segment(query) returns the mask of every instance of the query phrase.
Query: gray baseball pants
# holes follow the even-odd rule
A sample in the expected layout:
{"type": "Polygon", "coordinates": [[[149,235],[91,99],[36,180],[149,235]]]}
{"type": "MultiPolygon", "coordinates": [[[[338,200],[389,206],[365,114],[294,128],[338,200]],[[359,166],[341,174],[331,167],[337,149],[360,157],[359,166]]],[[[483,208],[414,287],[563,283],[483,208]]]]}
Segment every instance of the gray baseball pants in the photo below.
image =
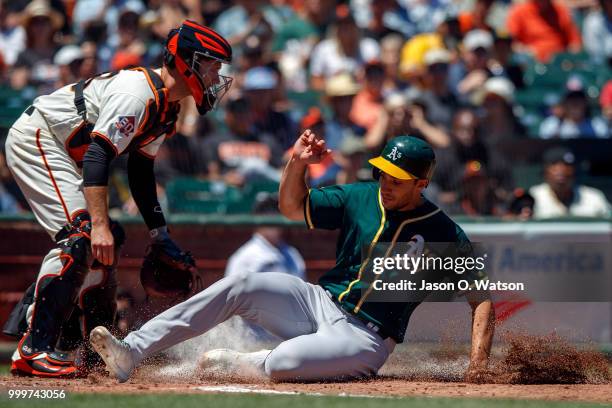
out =
{"type": "Polygon", "coordinates": [[[237,315],[266,329],[284,340],[268,354],[263,354],[255,364],[260,371],[273,380],[319,380],[343,377],[362,377],[376,374],[396,345],[391,339],[384,340],[358,319],[345,312],[333,302],[322,287],[308,283],[289,275],[270,272],[232,276],[224,278],[187,300],[167,310],[144,324],[142,328],[129,334],[124,341],[131,347],[135,363],[186,340],[200,335],[233,316],[237,315]]]}

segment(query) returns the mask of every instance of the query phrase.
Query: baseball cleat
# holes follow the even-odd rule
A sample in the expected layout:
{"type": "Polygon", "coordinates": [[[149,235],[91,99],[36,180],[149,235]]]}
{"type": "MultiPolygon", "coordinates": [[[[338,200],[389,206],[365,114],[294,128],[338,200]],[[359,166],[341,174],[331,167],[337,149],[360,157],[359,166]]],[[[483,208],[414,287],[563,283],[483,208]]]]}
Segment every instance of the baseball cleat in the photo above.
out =
{"type": "Polygon", "coordinates": [[[20,358],[12,362],[10,371],[13,376],[30,376],[50,378],[71,378],[77,375],[77,370],[74,363],[66,362],[59,363],[45,354],[44,355],[31,359],[20,358]]]}
{"type": "Polygon", "coordinates": [[[94,349],[102,358],[106,365],[106,369],[120,382],[126,382],[131,375],[135,367],[131,351],[128,345],[124,342],[115,338],[104,326],[98,326],[91,331],[90,336],[90,342],[94,349]]]}
{"type": "Polygon", "coordinates": [[[230,349],[216,349],[204,353],[202,357],[199,361],[199,367],[207,371],[217,374],[222,374],[234,376],[251,378],[254,377],[260,377],[264,374],[263,363],[270,350],[261,350],[257,352],[249,353],[238,352],[230,349]]]}

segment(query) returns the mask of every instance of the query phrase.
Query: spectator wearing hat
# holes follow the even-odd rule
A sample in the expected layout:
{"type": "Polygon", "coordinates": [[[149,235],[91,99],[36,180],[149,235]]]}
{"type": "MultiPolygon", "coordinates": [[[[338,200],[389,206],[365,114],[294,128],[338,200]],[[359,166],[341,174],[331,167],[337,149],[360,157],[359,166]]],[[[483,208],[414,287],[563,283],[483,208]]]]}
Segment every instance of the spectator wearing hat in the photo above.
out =
{"type": "Polygon", "coordinates": [[[610,204],[601,190],[577,184],[575,177],[576,169],[576,159],[571,150],[561,147],[549,149],[544,155],[544,183],[531,187],[529,193],[535,198],[534,218],[549,218],[569,216],[590,217],[608,217],[612,214],[610,204]]]}
{"type": "Polygon", "coordinates": [[[422,73],[425,66],[425,55],[430,51],[436,49],[441,49],[445,48],[444,39],[439,31],[417,34],[406,41],[401,50],[400,63],[399,67],[402,77],[409,81],[419,77],[422,73]]]}
{"type": "Polygon", "coordinates": [[[401,52],[399,69],[403,79],[413,82],[419,79],[422,74],[425,67],[425,56],[429,50],[444,48],[455,54],[462,35],[460,31],[458,19],[452,17],[448,17],[438,25],[435,31],[431,32],[428,31],[415,35],[406,41],[402,48],[401,52]]]}
{"type": "Polygon", "coordinates": [[[561,1],[545,0],[528,0],[521,3],[514,3],[509,12],[507,23],[507,28],[514,40],[532,54],[541,62],[547,62],[557,53],[567,51],[576,52],[581,50],[581,41],[579,32],[567,7],[561,1]]]}
{"type": "Polygon", "coordinates": [[[585,92],[583,82],[577,77],[571,77],[566,84],[566,92],[561,103],[559,112],[559,116],[555,115],[548,116],[540,125],[539,133],[539,137],[543,139],[559,138],[563,139],[586,138],[610,138],[610,133],[607,124],[601,117],[593,117],[590,111],[588,98],[585,92]]]}
{"type": "Polygon", "coordinates": [[[408,134],[425,140],[436,148],[448,147],[450,140],[448,134],[442,129],[430,123],[427,117],[427,113],[426,108],[422,102],[418,101],[408,101],[403,94],[397,93],[389,95],[386,99],[383,112],[375,125],[365,136],[365,144],[368,149],[375,153],[379,153],[388,141],[399,134],[408,134]]]}
{"type": "Polygon", "coordinates": [[[347,73],[343,73],[332,77],[326,81],[325,88],[325,95],[332,112],[332,117],[326,122],[326,143],[329,148],[333,150],[339,149],[344,138],[348,136],[363,136],[367,130],[352,121],[350,114],[355,95],[359,92],[360,88],[351,75],[347,73]]]}
{"type": "Polygon", "coordinates": [[[269,60],[269,56],[265,49],[265,45],[262,39],[256,35],[250,35],[244,41],[240,58],[240,64],[239,62],[240,71],[245,72],[252,68],[266,65],[269,60]]]}
{"type": "Polygon", "coordinates": [[[481,90],[484,84],[492,75],[489,69],[489,62],[491,58],[494,43],[494,39],[492,35],[489,31],[477,29],[469,32],[465,35],[462,44],[462,63],[456,64],[453,68],[456,70],[451,75],[453,83],[455,78],[460,78],[457,82],[456,90],[458,95],[464,102],[468,102],[477,93],[481,90]]]}
{"type": "Polygon", "coordinates": [[[372,62],[365,65],[364,73],[363,85],[355,97],[353,101],[350,113],[350,117],[353,122],[367,130],[371,129],[377,121],[383,109],[383,88],[385,76],[385,71],[383,65],[378,62],[372,62]]]}
{"type": "Polygon", "coordinates": [[[337,10],[337,22],[332,37],[321,41],[313,50],[310,63],[311,85],[315,90],[322,90],[325,86],[325,81],[336,74],[345,73],[355,73],[360,71],[366,63],[380,59],[380,48],[377,42],[370,38],[363,37],[350,12],[349,8],[345,5],[340,5],[337,10]]]}
{"type": "Polygon", "coordinates": [[[452,129],[450,133],[451,139],[450,147],[437,150],[437,163],[432,182],[438,187],[439,194],[436,200],[447,208],[453,208],[459,198],[458,192],[462,190],[464,174],[467,164],[471,162],[478,162],[486,171],[490,186],[497,202],[506,201],[513,187],[513,183],[510,168],[506,160],[494,149],[485,143],[482,138],[482,128],[473,109],[466,107],[460,109],[454,114],[452,129]]]}
{"type": "Polygon", "coordinates": [[[248,70],[244,75],[243,88],[244,94],[249,103],[253,118],[256,131],[272,135],[283,148],[288,148],[295,142],[295,127],[288,115],[285,113],[275,109],[275,103],[278,97],[278,90],[279,82],[277,73],[270,68],[266,67],[256,67],[248,70]]]}
{"type": "Polygon", "coordinates": [[[492,56],[489,62],[488,67],[491,73],[495,76],[502,76],[508,78],[513,84],[516,89],[522,89],[525,87],[524,78],[525,71],[522,65],[527,62],[519,60],[525,60],[530,57],[523,55],[514,54],[512,46],[512,38],[505,32],[497,32],[494,37],[494,44],[492,56]]]}
{"type": "Polygon", "coordinates": [[[59,74],[57,67],[53,63],[53,57],[60,47],[55,34],[62,28],[64,21],[60,13],[51,8],[45,0],[33,0],[25,9],[23,13],[23,23],[26,33],[26,48],[18,56],[14,65],[15,69],[14,75],[23,76],[24,82],[21,86],[28,84],[39,87],[39,92],[44,93],[51,90],[59,74]]]}
{"type": "Polygon", "coordinates": [[[18,9],[9,4],[8,0],[2,0],[0,3],[0,54],[6,66],[11,66],[15,63],[20,52],[25,48],[26,42],[26,34],[22,25],[20,25],[18,9]]]}
{"type": "Polygon", "coordinates": [[[497,148],[497,145],[501,142],[526,136],[526,130],[514,113],[514,99],[515,87],[509,79],[502,77],[494,77],[488,79],[484,84],[482,90],[474,96],[475,102],[483,108],[483,113],[482,128],[485,138],[484,142],[493,148],[497,148]]]}
{"type": "Polygon", "coordinates": [[[483,163],[476,161],[468,161],[460,173],[462,177],[461,180],[461,186],[460,213],[470,216],[502,216],[505,212],[502,200],[496,195],[494,183],[483,163]]]}
{"type": "Polygon", "coordinates": [[[607,63],[612,66],[612,3],[608,0],[598,0],[599,8],[591,11],[585,18],[583,25],[583,30],[584,48],[597,63],[607,63]]]}
{"type": "Polygon", "coordinates": [[[202,147],[202,156],[207,164],[208,178],[215,180],[222,180],[230,184],[240,186],[247,182],[254,180],[263,180],[280,181],[279,169],[282,164],[282,147],[273,135],[258,130],[254,122],[253,111],[249,99],[239,98],[226,103],[225,122],[227,126],[227,131],[216,133],[204,139],[202,147]]]}
{"type": "Polygon", "coordinates": [[[82,50],[79,46],[70,44],[64,46],[54,55],[53,63],[59,68],[59,76],[55,86],[57,88],[76,82],[81,79],[81,68],[84,58],[84,54],[82,50]]]}
{"type": "Polygon", "coordinates": [[[409,94],[409,97],[419,99],[425,106],[428,113],[428,118],[432,124],[447,130],[451,128],[453,114],[459,105],[459,101],[449,86],[449,69],[452,55],[448,50],[442,48],[429,51],[425,54],[425,60],[426,70],[423,79],[423,89],[409,94]]]}

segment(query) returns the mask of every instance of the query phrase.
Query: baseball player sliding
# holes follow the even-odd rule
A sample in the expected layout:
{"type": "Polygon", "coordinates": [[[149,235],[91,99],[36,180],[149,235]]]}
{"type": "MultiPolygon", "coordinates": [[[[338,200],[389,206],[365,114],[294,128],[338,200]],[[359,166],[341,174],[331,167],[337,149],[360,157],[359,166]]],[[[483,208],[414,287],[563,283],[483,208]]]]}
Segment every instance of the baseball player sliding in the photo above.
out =
{"type": "MultiPolygon", "coordinates": [[[[159,260],[187,270],[194,270],[193,258],[179,249],[169,236],[157,196],[153,165],[156,154],[163,140],[174,133],[180,100],[191,95],[201,115],[213,109],[230,87],[232,79],[218,74],[222,65],[231,63],[232,51],[228,42],[213,30],[186,20],[179,28],[171,31],[167,39],[163,66],[159,69],[137,68],[104,74],[62,88],[49,95],[39,96],[10,129],[6,143],[7,162],[37,219],[57,245],[44,259],[36,282],[30,290],[34,302],[22,302],[23,316],[16,316],[12,326],[19,326],[21,318],[28,324],[14,355],[11,371],[15,374],[48,377],[63,377],[75,375],[77,371],[72,353],[62,353],[75,349],[95,326],[113,324],[115,310],[115,289],[114,268],[124,236],[120,226],[109,219],[107,204],[109,165],[116,156],[127,153],[129,185],[134,199],[150,231],[153,244],[150,251],[159,254],[159,260]]],[[[9,327],[9,332],[20,332],[18,327],[9,327]]]]}
{"type": "MultiPolygon", "coordinates": [[[[203,291],[157,316],[122,340],[115,339],[105,327],[96,327],[89,336],[93,347],[102,357],[109,372],[122,382],[127,380],[142,360],[176,344],[204,333],[232,316],[237,315],[263,327],[284,340],[276,348],[252,353],[240,353],[225,349],[206,352],[200,362],[202,366],[228,367],[233,371],[256,373],[278,381],[314,380],[375,375],[398,343],[403,341],[409,318],[420,302],[367,302],[368,290],[364,291],[363,270],[369,259],[362,259],[361,247],[371,248],[379,242],[405,243],[418,234],[426,242],[446,242],[471,247],[463,231],[421,193],[428,183],[435,163],[433,150],[426,142],[413,137],[403,136],[392,139],[379,157],[371,160],[378,181],[313,189],[309,190],[304,181],[307,165],[319,162],[330,153],[325,144],[307,129],[296,141],[292,156],[283,173],[280,189],[280,209],[285,216],[293,220],[305,220],[309,228],[339,229],[336,266],[322,277],[316,286],[292,276],[277,273],[241,274],[221,279],[203,291]]],[[[488,297],[469,297],[473,318],[470,364],[466,377],[471,380],[486,368],[493,336],[494,310],[488,297]]],[[[461,279],[478,279],[466,273],[461,279]]]]}

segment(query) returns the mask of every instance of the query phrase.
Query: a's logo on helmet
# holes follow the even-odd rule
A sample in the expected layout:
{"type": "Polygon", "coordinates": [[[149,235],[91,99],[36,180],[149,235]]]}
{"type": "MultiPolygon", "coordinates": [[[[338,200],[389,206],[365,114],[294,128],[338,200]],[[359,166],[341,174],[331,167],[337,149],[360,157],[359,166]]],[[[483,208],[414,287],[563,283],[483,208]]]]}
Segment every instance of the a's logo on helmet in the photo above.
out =
{"type": "Polygon", "coordinates": [[[402,154],[398,149],[396,145],[392,150],[392,151],[386,156],[394,161],[402,157],[402,154]]]}

